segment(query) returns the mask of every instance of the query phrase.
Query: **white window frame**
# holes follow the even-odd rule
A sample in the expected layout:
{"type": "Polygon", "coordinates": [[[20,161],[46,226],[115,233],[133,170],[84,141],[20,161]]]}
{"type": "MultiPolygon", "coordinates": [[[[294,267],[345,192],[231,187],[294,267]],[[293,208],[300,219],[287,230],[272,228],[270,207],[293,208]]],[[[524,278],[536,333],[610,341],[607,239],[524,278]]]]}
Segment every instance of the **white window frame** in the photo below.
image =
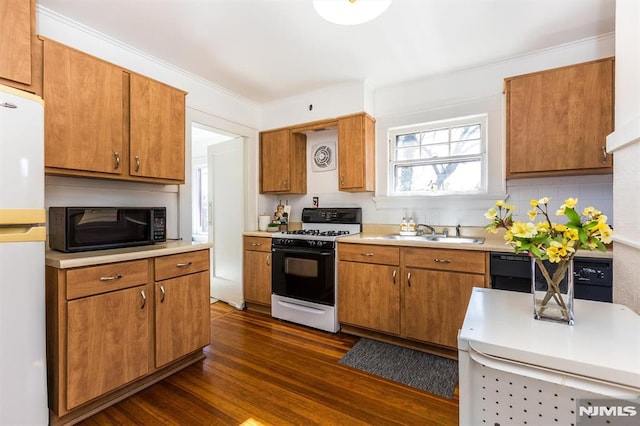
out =
{"type": "Polygon", "coordinates": [[[488,142],[488,113],[483,113],[410,125],[388,129],[388,144],[387,191],[389,197],[405,197],[418,196],[441,197],[460,195],[474,195],[487,194],[488,142]],[[427,191],[413,192],[395,192],[395,175],[394,170],[397,165],[418,164],[432,164],[440,162],[450,162],[449,160],[467,161],[472,159],[479,159],[481,164],[480,179],[480,189],[472,191],[440,191],[436,193],[427,191]],[[443,157],[436,159],[395,160],[395,143],[397,136],[412,133],[469,125],[480,124],[481,131],[480,154],[443,157]]]}

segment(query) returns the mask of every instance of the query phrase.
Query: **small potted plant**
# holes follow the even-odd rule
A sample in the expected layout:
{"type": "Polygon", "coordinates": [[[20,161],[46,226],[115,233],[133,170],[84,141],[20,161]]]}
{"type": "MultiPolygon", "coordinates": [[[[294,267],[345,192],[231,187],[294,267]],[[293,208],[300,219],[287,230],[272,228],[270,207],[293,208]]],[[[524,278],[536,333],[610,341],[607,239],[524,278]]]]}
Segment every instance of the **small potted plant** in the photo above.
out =
{"type": "Polygon", "coordinates": [[[280,227],[280,223],[278,222],[272,222],[268,224],[267,229],[268,232],[275,232],[279,231],[280,227]]]}

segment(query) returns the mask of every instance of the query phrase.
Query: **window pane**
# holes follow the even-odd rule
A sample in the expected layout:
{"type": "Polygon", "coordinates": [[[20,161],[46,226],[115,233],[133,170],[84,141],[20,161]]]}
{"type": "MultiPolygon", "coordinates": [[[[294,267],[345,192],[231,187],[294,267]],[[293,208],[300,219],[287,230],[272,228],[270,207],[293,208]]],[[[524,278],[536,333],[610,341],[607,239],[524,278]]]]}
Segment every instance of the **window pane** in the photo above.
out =
{"type": "Polygon", "coordinates": [[[425,145],[437,143],[448,142],[449,140],[449,129],[440,129],[438,130],[429,131],[423,133],[422,144],[425,145]]]}
{"type": "Polygon", "coordinates": [[[451,141],[459,141],[473,139],[480,139],[480,132],[481,128],[479,124],[475,124],[477,125],[463,126],[459,127],[455,127],[451,129],[451,141]]]}
{"type": "Polygon", "coordinates": [[[480,172],[481,160],[464,162],[453,162],[441,164],[402,166],[396,166],[395,171],[395,192],[412,192],[416,193],[425,192],[431,193],[446,192],[477,191],[481,189],[480,172]]]}
{"type": "Polygon", "coordinates": [[[414,159],[419,157],[419,149],[418,147],[414,147],[412,148],[401,148],[396,150],[396,160],[400,161],[405,160],[409,160],[414,159]]]}
{"type": "Polygon", "coordinates": [[[421,153],[421,158],[426,159],[434,158],[445,157],[449,156],[449,144],[440,144],[436,145],[423,146],[421,153]]]}
{"type": "Polygon", "coordinates": [[[418,138],[416,133],[410,133],[412,134],[408,134],[400,135],[398,136],[396,142],[396,147],[401,148],[411,146],[415,146],[419,145],[419,143],[418,138]]]}
{"type": "Polygon", "coordinates": [[[469,141],[455,142],[451,142],[451,155],[479,154],[481,151],[481,147],[480,140],[467,140],[469,141]]]}

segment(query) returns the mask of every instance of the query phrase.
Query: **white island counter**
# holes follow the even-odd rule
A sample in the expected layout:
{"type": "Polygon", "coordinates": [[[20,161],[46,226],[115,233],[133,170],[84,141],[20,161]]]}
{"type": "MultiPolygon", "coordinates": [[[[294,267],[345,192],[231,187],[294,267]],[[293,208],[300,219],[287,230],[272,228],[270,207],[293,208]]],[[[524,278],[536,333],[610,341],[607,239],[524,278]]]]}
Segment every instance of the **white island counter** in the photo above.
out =
{"type": "Polygon", "coordinates": [[[619,398],[638,401],[640,394],[640,317],[628,308],[622,305],[581,300],[575,300],[575,313],[576,321],[574,326],[533,319],[532,296],[528,294],[498,290],[474,288],[463,325],[458,338],[460,382],[460,424],[575,424],[578,417],[578,404],[590,399],[596,404],[606,398],[619,398]]]}

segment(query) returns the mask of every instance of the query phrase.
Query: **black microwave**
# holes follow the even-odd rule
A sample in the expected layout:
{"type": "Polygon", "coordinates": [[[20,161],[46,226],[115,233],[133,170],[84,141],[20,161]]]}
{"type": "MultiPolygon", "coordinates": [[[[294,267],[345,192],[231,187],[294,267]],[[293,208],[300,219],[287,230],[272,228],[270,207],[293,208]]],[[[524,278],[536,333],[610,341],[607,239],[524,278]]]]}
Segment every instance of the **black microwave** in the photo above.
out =
{"type": "Polygon", "coordinates": [[[49,245],[51,249],[66,252],[76,252],[137,246],[153,244],[166,241],[166,208],[162,207],[143,208],[136,207],[49,207],[49,245]]]}

